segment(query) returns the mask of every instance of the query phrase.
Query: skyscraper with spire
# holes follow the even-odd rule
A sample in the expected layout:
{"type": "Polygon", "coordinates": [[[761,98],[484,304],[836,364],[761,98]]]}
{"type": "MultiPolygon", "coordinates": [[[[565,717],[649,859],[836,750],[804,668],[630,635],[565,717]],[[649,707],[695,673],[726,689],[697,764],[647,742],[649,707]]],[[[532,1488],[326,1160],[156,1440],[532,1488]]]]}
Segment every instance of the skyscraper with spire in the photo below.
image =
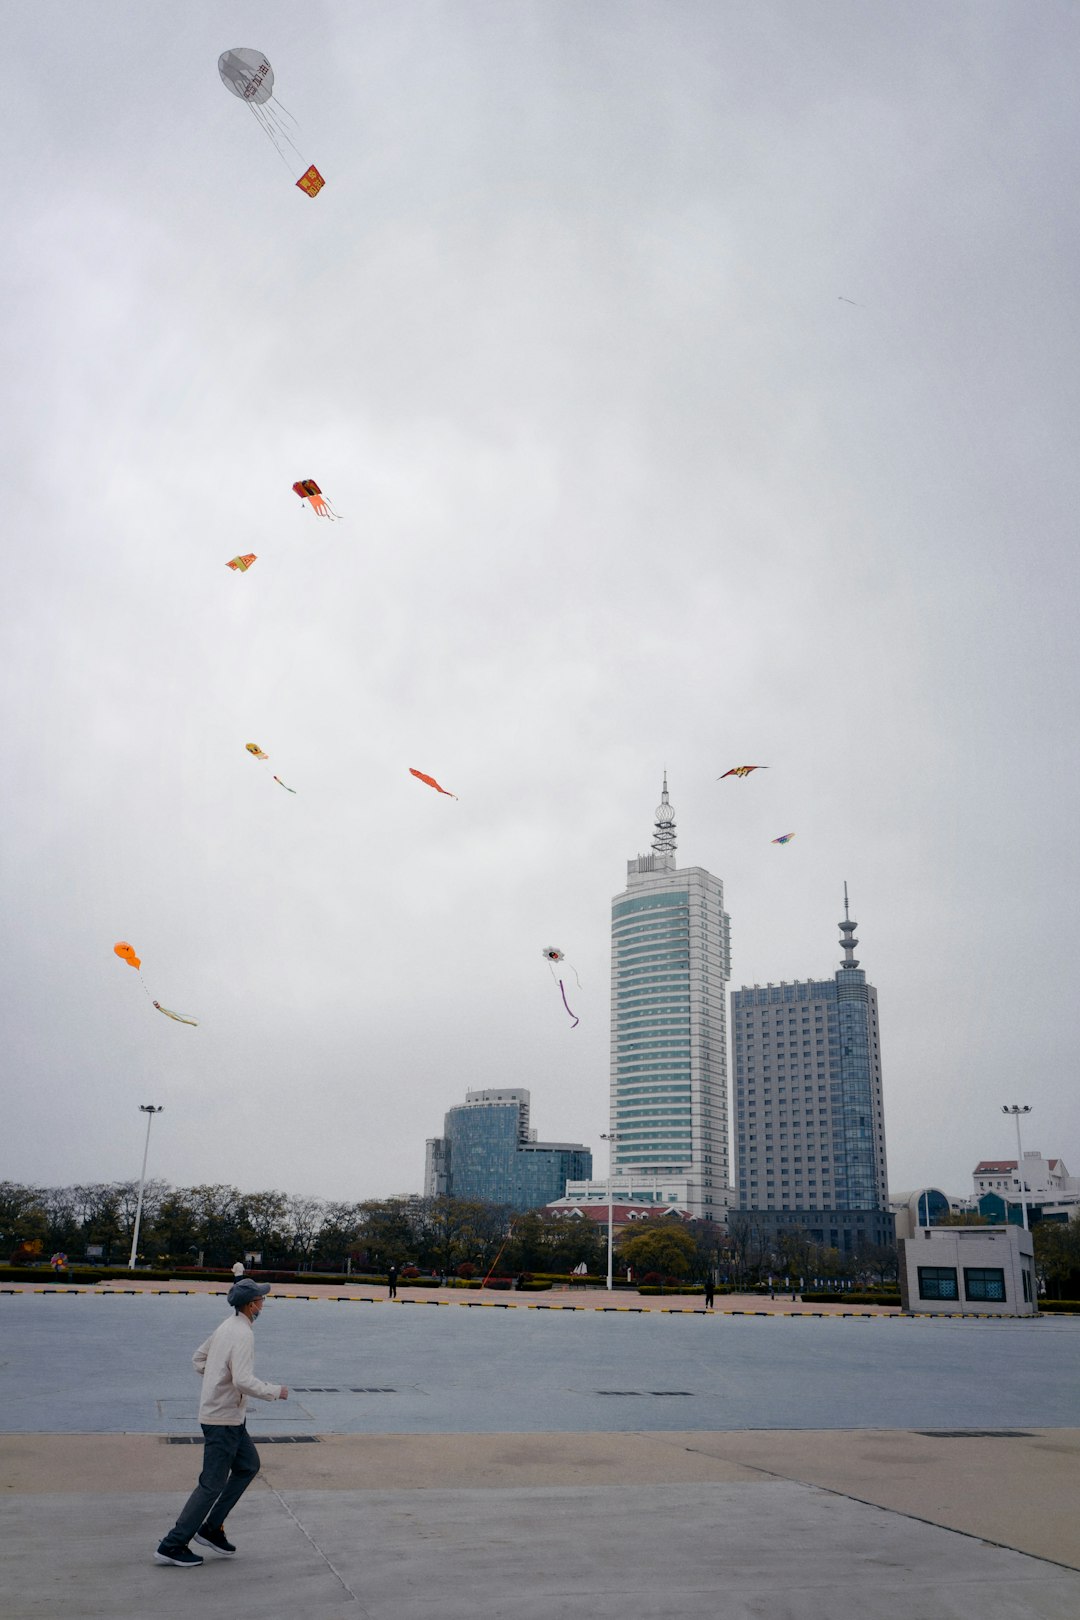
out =
{"type": "Polygon", "coordinates": [[[660,805],[656,808],[651,852],[628,861],[626,889],[612,900],[610,1107],[612,1184],[620,1196],[649,1198],[723,1221],[728,1203],[726,983],[730,975],[729,919],[724,909],[722,882],[702,867],[676,867],[676,824],[665,772],[660,805]]]}
{"type": "Polygon", "coordinates": [[[844,916],[839,925],[843,960],[832,979],[757,985],[732,991],[735,1151],[739,1209],[752,1214],[765,1237],[785,1228],[803,1230],[816,1242],[850,1252],[865,1244],[892,1244],[894,1223],[889,1213],[877,996],[854,954],[857,943],[844,884],[844,916]]]}

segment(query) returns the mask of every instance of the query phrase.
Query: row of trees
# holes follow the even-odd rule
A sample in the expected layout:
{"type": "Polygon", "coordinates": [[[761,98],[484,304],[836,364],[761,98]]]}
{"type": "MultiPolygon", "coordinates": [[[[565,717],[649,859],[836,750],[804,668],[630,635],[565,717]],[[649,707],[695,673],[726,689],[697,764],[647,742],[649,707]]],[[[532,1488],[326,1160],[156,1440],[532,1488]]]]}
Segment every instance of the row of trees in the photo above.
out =
{"type": "MultiPolygon", "coordinates": [[[[437,1273],[452,1273],[465,1264],[510,1275],[526,1272],[569,1273],[583,1264],[593,1277],[606,1271],[606,1227],[580,1215],[535,1212],[522,1215],[500,1206],[449,1198],[384,1199],[350,1203],[266,1191],[246,1192],[224,1183],[177,1189],[158,1179],[145,1185],[139,1259],[147,1265],[224,1267],[254,1252],[263,1268],[342,1272],[412,1264],[437,1273]]],[[[870,1249],[852,1257],[816,1246],[798,1230],[769,1238],[748,1217],[732,1211],[726,1231],[710,1222],[658,1216],[621,1235],[617,1252],[618,1270],[682,1279],[714,1275],[722,1282],[749,1287],[771,1276],[882,1282],[895,1279],[895,1251],[870,1249]]],[[[0,1182],[0,1252],[13,1260],[43,1258],[62,1250],[73,1261],[98,1248],[105,1263],[124,1263],[130,1249],[139,1185],[133,1181],[44,1188],[0,1182]]]]}
{"type": "MultiPolygon", "coordinates": [[[[253,1252],[263,1268],[338,1271],[412,1263],[436,1272],[452,1272],[465,1262],[484,1269],[570,1271],[583,1261],[594,1274],[601,1264],[602,1240],[591,1222],[562,1216],[518,1215],[500,1206],[458,1199],[389,1199],[358,1202],[329,1201],[271,1191],[245,1192],[224,1183],[176,1189],[159,1179],[145,1184],[138,1257],[146,1265],[225,1267],[253,1252]]],[[[97,1249],[106,1263],[123,1263],[130,1249],[138,1197],[137,1181],[44,1188],[0,1182],[0,1252],[14,1262],[44,1258],[62,1250],[72,1262],[97,1249]]]]}
{"type": "MultiPolygon", "coordinates": [[[[351,1203],[267,1191],[245,1192],[224,1183],[177,1189],[158,1179],[145,1184],[139,1259],[147,1265],[225,1267],[249,1253],[260,1254],[262,1268],[342,1272],[349,1268],[383,1270],[391,1262],[449,1274],[465,1264],[511,1276],[524,1271],[569,1273],[583,1263],[593,1277],[606,1271],[606,1227],[582,1216],[537,1212],[521,1215],[501,1206],[449,1198],[382,1199],[351,1203]]],[[[617,1251],[617,1268],[681,1279],[701,1278],[711,1272],[721,1282],[749,1288],[771,1277],[872,1284],[896,1282],[896,1250],[869,1246],[852,1255],[819,1246],[797,1229],[775,1234],[763,1230],[750,1214],[731,1211],[725,1230],[710,1222],[657,1216],[622,1234],[617,1251]]],[[[43,1258],[62,1250],[73,1262],[98,1248],[105,1263],[124,1263],[129,1254],[138,1194],[137,1181],[43,1188],[0,1182],[0,1254],[14,1261],[43,1258]]],[[[1037,1276],[1048,1295],[1074,1297],[1080,1285],[1080,1222],[1043,1222],[1033,1228],[1037,1276]]]]}

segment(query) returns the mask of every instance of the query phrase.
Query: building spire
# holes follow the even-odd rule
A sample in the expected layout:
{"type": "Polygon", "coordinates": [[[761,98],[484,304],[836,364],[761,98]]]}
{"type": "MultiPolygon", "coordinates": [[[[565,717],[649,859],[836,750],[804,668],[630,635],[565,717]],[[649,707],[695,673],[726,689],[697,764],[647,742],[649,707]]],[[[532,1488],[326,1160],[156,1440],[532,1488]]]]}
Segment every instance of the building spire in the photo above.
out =
{"type": "Polygon", "coordinates": [[[665,766],[661,802],[655,812],[654,835],[651,847],[656,855],[675,855],[676,844],[674,810],[669,801],[668,789],[665,766]]]}
{"type": "Polygon", "coordinates": [[[858,941],[854,934],[857,924],[849,918],[849,906],[847,884],[845,880],[844,887],[844,918],[839,924],[841,935],[841,943],[844,954],[843,968],[856,968],[860,965],[853,953],[858,941]]]}

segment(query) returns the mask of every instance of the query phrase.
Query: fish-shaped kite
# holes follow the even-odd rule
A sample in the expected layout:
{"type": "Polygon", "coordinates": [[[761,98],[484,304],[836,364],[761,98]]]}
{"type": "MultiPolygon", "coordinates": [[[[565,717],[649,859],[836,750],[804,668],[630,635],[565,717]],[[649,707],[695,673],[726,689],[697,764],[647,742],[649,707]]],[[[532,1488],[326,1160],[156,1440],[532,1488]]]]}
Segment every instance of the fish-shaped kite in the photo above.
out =
{"type": "Polygon", "coordinates": [[[441,794],[455,798],[456,801],[458,796],[445,789],[437,782],[435,778],[417,769],[410,767],[409,772],[415,777],[431,787],[441,794]]]}
{"type": "Polygon", "coordinates": [[[771,842],[778,845],[785,845],[793,839],[795,835],[794,831],[773,839],[771,842]]]}
{"type": "MultiPolygon", "coordinates": [[[[249,743],[244,746],[252,756],[261,761],[268,761],[269,755],[264,751],[256,743],[249,743]]],[[[285,790],[295,795],[296,791],[283,782],[281,778],[273,774],[273,780],[283,787],[285,790]]]]}
{"type": "Polygon", "coordinates": [[[307,501],[317,516],[333,520],[338,519],[342,515],[336,513],[322,492],[319,485],[313,480],[296,481],[292,486],[293,491],[303,500],[307,501]]]}
{"type": "Polygon", "coordinates": [[[196,1020],[169,1010],[152,998],[141,973],[141,960],[127,941],[119,941],[113,947],[115,954],[138,972],[142,987],[155,1009],[174,1020],[198,1028],[196,1020]]]}
{"type": "Polygon", "coordinates": [[[716,780],[722,780],[729,776],[733,776],[744,778],[754,771],[759,769],[768,768],[767,766],[751,765],[743,765],[729,769],[716,780]]]}
{"type": "MultiPolygon", "coordinates": [[[[565,954],[560,948],[552,946],[542,948],[542,955],[547,962],[553,978],[558,984],[564,1007],[573,1021],[571,1027],[576,1028],[580,1021],[570,1008],[566,997],[563,979],[556,972],[556,964],[561,964],[565,959],[565,954]]],[[[572,964],[568,964],[575,975],[580,988],[580,978],[572,964]]]]}
{"type": "Polygon", "coordinates": [[[239,555],[230,560],[226,565],[230,570],[244,572],[257,560],[256,554],[239,555]]]}

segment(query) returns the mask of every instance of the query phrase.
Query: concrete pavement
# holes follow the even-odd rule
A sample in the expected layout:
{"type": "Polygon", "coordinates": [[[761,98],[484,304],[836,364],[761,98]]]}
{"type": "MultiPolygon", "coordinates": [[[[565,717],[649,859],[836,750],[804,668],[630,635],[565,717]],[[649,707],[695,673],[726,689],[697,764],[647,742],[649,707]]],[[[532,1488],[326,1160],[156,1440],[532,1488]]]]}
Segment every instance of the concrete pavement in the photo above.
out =
{"type": "Polygon", "coordinates": [[[228,1524],[240,1556],[187,1572],[154,1564],[152,1554],[199,1472],[189,1349],[221,1315],[220,1299],[41,1297],[0,1300],[0,1447],[0,1614],[4,1620],[171,1620],[194,1615],[200,1620],[552,1620],[698,1620],[1076,1620],[1080,1613],[1078,1324],[1065,1322],[800,1321],[757,1318],[393,1309],[280,1301],[259,1323],[258,1369],[269,1378],[302,1371],[307,1416],[271,1425],[272,1405],[254,1404],[251,1426],[262,1442],[263,1471],[228,1524]],[[868,1403],[904,1411],[904,1423],[877,1428],[862,1417],[868,1403]],[[412,1392],[407,1406],[372,1388],[384,1382],[412,1392]],[[345,1397],[369,1406],[359,1433],[345,1397]],[[351,1375],[363,1391],[326,1389],[351,1375]],[[509,1433],[494,1420],[508,1410],[517,1420],[509,1433]],[[394,1432],[404,1414],[414,1432],[394,1432]]]}
{"type": "Polygon", "coordinates": [[[549,1620],[553,1616],[609,1620],[720,1616],[727,1620],[940,1620],[1075,1620],[1080,1611],[1080,1546],[1075,1509],[1080,1430],[1010,1438],[948,1438],[884,1432],[335,1437],[309,1445],[265,1446],[262,1473],[229,1524],[241,1554],[190,1572],[154,1565],[151,1551],[195,1478],[199,1451],[152,1436],[0,1436],[4,1620],[177,1617],[409,1620],[549,1620]]]}

